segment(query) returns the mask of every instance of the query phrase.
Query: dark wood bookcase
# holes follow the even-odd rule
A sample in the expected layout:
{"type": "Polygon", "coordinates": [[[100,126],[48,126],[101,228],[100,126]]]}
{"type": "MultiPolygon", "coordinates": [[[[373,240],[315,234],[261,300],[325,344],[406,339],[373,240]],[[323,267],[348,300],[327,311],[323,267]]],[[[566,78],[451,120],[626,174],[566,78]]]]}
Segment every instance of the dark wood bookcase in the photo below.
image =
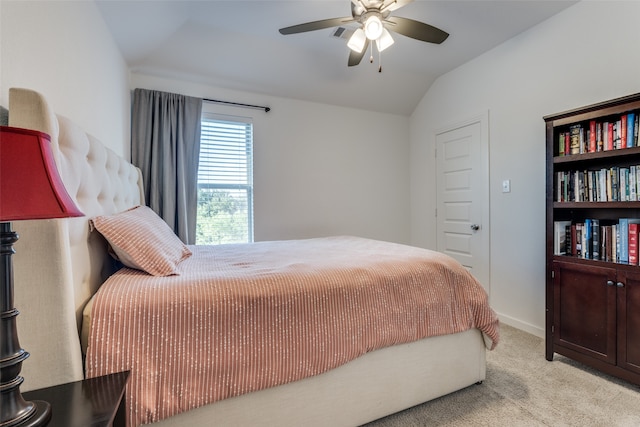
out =
{"type": "MultiPolygon", "coordinates": [[[[598,150],[599,131],[593,133],[594,125],[604,127],[608,123],[619,123],[623,115],[633,114],[640,115],[640,93],[544,117],[546,129],[546,359],[552,361],[555,352],[609,374],[640,386],[640,266],[607,257],[602,242],[598,243],[598,259],[588,258],[567,248],[562,255],[556,240],[563,232],[556,232],[555,221],[582,225],[587,221],[598,220],[598,237],[603,238],[601,226],[619,223],[620,218],[640,219],[640,184],[634,199],[620,195],[622,191],[619,175],[614,181],[613,188],[608,195],[596,171],[609,171],[610,177],[637,166],[636,174],[640,175],[640,146],[606,150],[606,140],[598,150]],[[573,137],[581,134],[585,144],[582,152],[570,154],[561,153],[561,139],[570,134],[569,146],[573,137]],[[568,188],[563,182],[566,177],[569,181],[568,188]],[[595,135],[595,150],[591,137],[595,135]],[[580,188],[586,188],[583,194],[580,188]]],[[[583,241],[569,231],[564,238],[583,241]]],[[[622,135],[621,129],[617,129],[615,135],[622,135]]],[[[622,252],[616,247],[618,255],[622,252]]]]}

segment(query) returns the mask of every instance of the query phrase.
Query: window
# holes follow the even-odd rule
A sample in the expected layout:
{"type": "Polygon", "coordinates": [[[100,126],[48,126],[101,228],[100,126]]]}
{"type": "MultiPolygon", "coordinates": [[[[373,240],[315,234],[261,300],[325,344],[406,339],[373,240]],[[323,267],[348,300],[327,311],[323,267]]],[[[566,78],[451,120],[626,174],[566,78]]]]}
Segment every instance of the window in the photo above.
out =
{"type": "Polygon", "coordinates": [[[196,244],[209,245],[228,243],[244,243],[253,241],[253,147],[252,122],[244,118],[214,115],[210,113],[203,113],[201,128],[201,136],[198,178],[198,203],[196,231],[196,244]]]}

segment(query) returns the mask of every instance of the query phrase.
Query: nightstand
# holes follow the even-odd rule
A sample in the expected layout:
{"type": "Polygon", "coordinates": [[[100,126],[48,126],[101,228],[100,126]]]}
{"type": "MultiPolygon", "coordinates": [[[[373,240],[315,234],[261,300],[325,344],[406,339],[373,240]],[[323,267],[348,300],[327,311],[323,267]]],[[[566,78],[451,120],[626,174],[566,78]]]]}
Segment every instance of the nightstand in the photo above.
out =
{"type": "Polygon", "coordinates": [[[129,375],[128,371],[45,388],[22,393],[24,399],[28,401],[35,400],[43,400],[49,402],[52,408],[52,417],[46,427],[89,427],[126,426],[125,390],[129,375]]]}

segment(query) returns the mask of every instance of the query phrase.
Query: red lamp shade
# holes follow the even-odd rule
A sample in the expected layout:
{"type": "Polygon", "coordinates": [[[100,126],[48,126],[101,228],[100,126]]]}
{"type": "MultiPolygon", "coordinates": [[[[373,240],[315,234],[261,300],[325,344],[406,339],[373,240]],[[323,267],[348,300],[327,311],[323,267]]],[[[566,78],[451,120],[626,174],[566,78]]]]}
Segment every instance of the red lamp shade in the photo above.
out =
{"type": "Polygon", "coordinates": [[[53,156],[49,135],[38,131],[4,126],[0,126],[0,221],[44,219],[83,216],[68,194],[60,177],[53,156]]]}

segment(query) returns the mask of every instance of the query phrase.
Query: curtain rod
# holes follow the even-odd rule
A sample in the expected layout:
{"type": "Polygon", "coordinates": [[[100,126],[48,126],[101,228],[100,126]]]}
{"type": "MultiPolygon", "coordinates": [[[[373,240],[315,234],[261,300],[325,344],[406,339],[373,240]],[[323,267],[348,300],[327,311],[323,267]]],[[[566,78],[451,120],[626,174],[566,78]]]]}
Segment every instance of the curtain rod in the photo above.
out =
{"type": "Polygon", "coordinates": [[[203,101],[222,104],[230,105],[234,106],[247,108],[262,109],[266,112],[265,113],[269,112],[272,109],[269,107],[249,104],[239,103],[228,101],[219,100],[203,98],[203,101]]]}

